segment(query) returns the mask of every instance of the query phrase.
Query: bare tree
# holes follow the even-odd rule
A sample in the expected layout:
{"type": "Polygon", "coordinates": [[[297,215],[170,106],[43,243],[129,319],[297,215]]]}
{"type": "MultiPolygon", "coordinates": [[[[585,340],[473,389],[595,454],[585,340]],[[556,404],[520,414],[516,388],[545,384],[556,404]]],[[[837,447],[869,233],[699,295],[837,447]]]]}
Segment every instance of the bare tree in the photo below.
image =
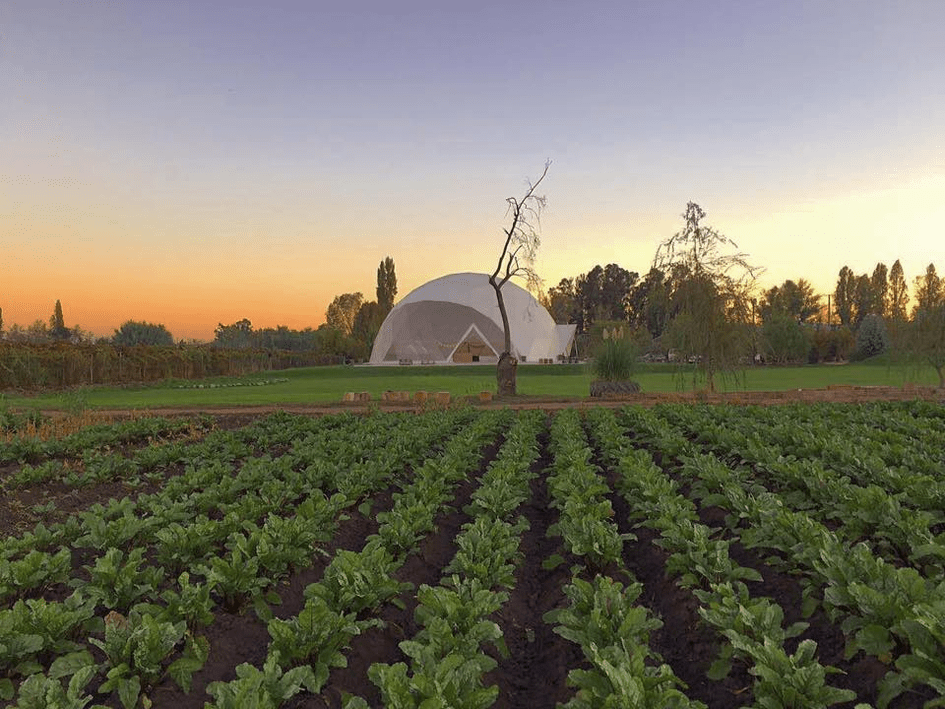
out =
{"type": "Polygon", "coordinates": [[[547,161],[541,175],[535,183],[530,183],[523,197],[507,197],[507,217],[512,218],[509,227],[503,230],[505,235],[503,247],[494,272],[489,277],[489,282],[495,291],[504,329],[504,347],[497,364],[497,377],[498,395],[503,396],[516,395],[517,360],[511,353],[511,328],[501,288],[513,277],[525,278],[530,287],[540,285],[540,280],[534,269],[534,263],[540,243],[539,233],[540,215],[546,204],[546,198],[534,193],[548,173],[551,161],[547,161]]]}

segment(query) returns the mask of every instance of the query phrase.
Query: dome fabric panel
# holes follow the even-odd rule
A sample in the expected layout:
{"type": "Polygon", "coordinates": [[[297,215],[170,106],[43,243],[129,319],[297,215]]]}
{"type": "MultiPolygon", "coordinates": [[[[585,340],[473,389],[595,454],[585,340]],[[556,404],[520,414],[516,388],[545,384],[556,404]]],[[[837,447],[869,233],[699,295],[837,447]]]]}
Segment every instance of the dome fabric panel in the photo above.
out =
{"type": "Polygon", "coordinates": [[[412,360],[417,363],[430,361],[437,362],[446,362],[472,324],[476,326],[481,334],[495,350],[501,351],[504,338],[502,330],[486,316],[470,307],[443,301],[421,301],[412,303],[407,303],[392,310],[381,329],[383,331],[389,323],[391,336],[389,345],[383,353],[378,346],[381,336],[379,332],[372,356],[372,362],[376,355],[386,362],[397,362],[401,360],[412,360]]]}

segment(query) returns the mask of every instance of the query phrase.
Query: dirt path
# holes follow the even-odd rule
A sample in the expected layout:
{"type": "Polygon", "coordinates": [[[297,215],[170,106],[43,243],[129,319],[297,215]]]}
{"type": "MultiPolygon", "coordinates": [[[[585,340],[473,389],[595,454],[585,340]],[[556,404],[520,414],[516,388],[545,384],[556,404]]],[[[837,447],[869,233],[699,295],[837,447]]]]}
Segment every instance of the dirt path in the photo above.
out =
{"type": "MultiPolygon", "coordinates": [[[[820,402],[853,403],[877,401],[892,401],[927,400],[945,403],[945,389],[930,387],[905,387],[834,385],[823,389],[803,389],[779,391],[751,391],[716,393],[690,392],[643,393],[619,398],[575,398],[539,396],[520,396],[498,399],[483,404],[473,397],[454,400],[454,404],[467,404],[484,409],[497,408],[558,410],[567,408],[608,407],[620,407],[630,404],[652,406],[662,403],[702,403],[748,405],[774,405],[798,402],[820,402]]],[[[349,403],[344,402],[330,403],[205,406],[199,407],[187,406],[138,409],[96,409],[96,415],[119,418],[130,415],[179,416],[204,414],[253,417],[280,411],[309,415],[323,415],[344,412],[366,413],[372,411],[419,411],[431,408],[431,404],[419,405],[414,403],[372,401],[349,403]]],[[[41,413],[52,416],[64,416],[63,411],[47,410],[41,413]]]]}

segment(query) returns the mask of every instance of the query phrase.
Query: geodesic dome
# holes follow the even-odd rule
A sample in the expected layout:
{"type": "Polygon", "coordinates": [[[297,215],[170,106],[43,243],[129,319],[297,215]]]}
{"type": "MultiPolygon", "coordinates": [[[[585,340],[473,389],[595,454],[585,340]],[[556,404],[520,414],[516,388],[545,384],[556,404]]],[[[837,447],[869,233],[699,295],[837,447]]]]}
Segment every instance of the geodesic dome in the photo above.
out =
{"type": "MultiPolygon", "coordinates": [[[[460,273],[441,277],[418,287],[401,300],[389,313],[376,337],[370,360],[371,364],[424,363],[451,363],[496,362],[504,347],[502,320],[495,294],[486,274],[460,273]]],[[[521,362],[556,361],[560,355],[567,356],[573,345],[576,325],[557,325],[542,305],[526,290],[508,281],[502,289],[511,329],[512,354],[521,362]]]]}

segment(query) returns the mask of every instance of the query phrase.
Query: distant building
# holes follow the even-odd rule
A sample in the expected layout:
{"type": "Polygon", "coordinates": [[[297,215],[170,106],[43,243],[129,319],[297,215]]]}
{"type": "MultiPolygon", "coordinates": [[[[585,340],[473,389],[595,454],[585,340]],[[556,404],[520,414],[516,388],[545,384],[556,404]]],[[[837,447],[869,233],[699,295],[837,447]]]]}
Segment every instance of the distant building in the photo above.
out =
{"type": "MultiPolygon", "coordinates": [[[[504,333],[495,293],[486,274],[460,273],[441,277],[425,284],[412,291],[391,310],[378,332],[370,359],[370,364],[399,364],[496,363],[504,347],[504,333]]],[[[522,363],[554,362],[569,355],[573,349],[576,325],[557,325],[543,306],[528,291],[508,281],[502,290],[511,328],[512,354],[522,363]]]]}

